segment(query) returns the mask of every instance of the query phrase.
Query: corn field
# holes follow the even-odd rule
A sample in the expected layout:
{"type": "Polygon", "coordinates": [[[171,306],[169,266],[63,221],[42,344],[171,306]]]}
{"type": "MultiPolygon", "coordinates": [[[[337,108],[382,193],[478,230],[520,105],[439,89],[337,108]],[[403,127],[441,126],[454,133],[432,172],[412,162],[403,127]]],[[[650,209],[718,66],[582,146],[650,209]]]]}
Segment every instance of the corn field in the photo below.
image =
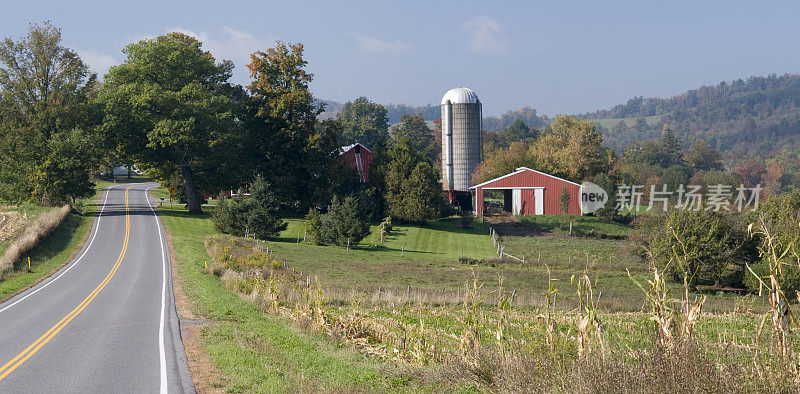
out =
{"type": "MultiPolygon", "coordinates": [[[[536,305],[517,306],[516,294],[504,288],[501,280],[495,289],[486,291],[476,278],[464,285],[465,291],[437,299],[434,294],[403,292],[368,292],[327,288],[309,275],[297,271],[250,240],[225,236],[211,236],[205,242],[211,261],[205,271],[220,276],[228,289],[259,306],[264,312],[287,317],[300,327],[321,333],[337,343],[357,349],[367,356],[413,370],[429,381],[450,385],[454,382],[484,391],[637,392],[690,391],[749,391],[796,392],[800,387],[796,342],[791,333],[797,322],[779,294],[769,314],[760,318],[752,312],[737,312],[724,316],[703,314],[704,298],[691,299],[688,290],[676,297],[666,288],[662,274],[653,266],[649,277],[630,277],[642,288],[643,310],[639,313],[604,313],[601,308],[602,293],[596,286],[588,269],[567,283],[545,278],[549,286],[536,305]],[[575,305],[557,307],[560,294],[574,294],[575,305]],[[720,329],[717,322],[746,322],[740,333],[732,323],[720,329]]],[[[681,265],[683,257],[678,249],[673,264],[681,265]]],[[[780,292],[764,282],[772,293],[780,292]]]]}

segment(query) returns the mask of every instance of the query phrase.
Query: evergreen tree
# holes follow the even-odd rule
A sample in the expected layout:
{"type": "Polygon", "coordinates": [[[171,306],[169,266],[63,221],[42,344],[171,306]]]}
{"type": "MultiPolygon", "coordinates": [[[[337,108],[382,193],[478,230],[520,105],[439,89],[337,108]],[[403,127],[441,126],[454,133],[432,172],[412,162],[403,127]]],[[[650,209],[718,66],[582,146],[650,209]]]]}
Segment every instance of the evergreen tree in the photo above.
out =
{"type": "Polygon", "coordinates": [[[355,245],[370,233],[370,225],[358,197],[350,195],[344,198],[334,197],[327,213],[321,216],[320,220],[321,228],[321,237],[323,242],[341,246],[350,245],[355,245]]]}

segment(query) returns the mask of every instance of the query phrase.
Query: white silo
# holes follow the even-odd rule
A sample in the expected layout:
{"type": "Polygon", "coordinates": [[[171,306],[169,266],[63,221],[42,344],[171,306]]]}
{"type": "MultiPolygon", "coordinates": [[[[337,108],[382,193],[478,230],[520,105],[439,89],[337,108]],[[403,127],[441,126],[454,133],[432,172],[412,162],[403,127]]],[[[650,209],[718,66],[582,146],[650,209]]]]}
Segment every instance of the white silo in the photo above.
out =
{"type": "MultiPolygon", "coordinates": [[[[442,120],[442,138],[443,188],[447,191],[450,202],[456,199],[459,194],[469,196],[472,173],[480,162],[482,154],[482,109],[481,102],[473,91],[464,87],[459,87],[450,90],[444,95],[441,102],[442,120]]],[[[471,201],[467,197],[466,202],[471,201]]]]}

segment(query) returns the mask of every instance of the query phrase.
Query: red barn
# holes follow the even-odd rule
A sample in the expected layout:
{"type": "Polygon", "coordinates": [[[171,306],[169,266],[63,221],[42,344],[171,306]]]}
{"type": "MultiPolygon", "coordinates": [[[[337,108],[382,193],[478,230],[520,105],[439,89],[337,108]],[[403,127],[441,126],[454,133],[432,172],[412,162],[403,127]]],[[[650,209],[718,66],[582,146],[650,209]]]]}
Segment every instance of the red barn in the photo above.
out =
{"type": "Polygon", "coordinates": [[[372,152],[361,144],[359,142],[351,145],[345,146],[340,148],[340,155],[358,171],[361,181],[365,183],[368,181],[368,177],[370,165],[373,158],[372,152]]]}
{"type": "Polygon", "coordinates": [[[476,215],[484,215],[484,197],[487,190],[501,190],[503,195],[503,209],[516,215],[538,215],[567,214],[578,215],[582,214],[581,207],[581,185],[564,179],[525,167],[521,167],[514,172],[505,175],[471,187],[471,191],[474,203],[476,215]],[[568,212],[562,212],[559,206],[559,199],[565,188],[570,197],[568,212]]]}

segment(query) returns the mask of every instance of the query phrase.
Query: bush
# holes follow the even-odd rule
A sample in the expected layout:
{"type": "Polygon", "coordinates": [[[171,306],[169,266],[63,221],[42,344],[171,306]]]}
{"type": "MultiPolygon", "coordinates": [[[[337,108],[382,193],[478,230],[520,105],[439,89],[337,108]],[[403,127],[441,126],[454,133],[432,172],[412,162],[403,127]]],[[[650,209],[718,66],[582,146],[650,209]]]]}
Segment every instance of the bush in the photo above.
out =
{"type": "MultiPolygon", "coordinates": [[[[782,268],[783,275],[779,283],[783,292],[788,295],[794,295],[796,291],[800,291],[800,268],[794,264],[787,264],[782,268]]],[[[768,266],[766,262],[761,262],[750,267],[756,275],[757,275],[769,286],[768,279],[763,279],[770,274],[768,266]]],[[[748,270],[745,274],[744,279],[744,283],[750,291],[758,292],[760,287],[760,281],[748,270]]],[[[788,297],[791,299],[795,297],[788,297]]]]}
{"type": "Polygon", "coordinates": [[[305,217],[305,230],[306,236],[305,241],[313,244],[322,244],[322,229],[321,216],[317,210],[313,207],[309,209],[309,213],[305,217]]]}
{"type": "Polygon", "coordinates": [[[753,241],[747,236],[744,218],[720,212],[701,210],[685,210],[675,209],[665,214],[655,213],[642,216],[635,221],[635,229],[630,236],[635,242],[636,251],[642,258],[651,261],[675,279],[682,277],[681,269],[674,260],[676,252],[682,256],[685,246],[687,261],[686,273],[690,276],[692,287],[700,280],[713,281],[716,286],[742,286],[744,264],[754,258],[756,249],[753,241]]]}
{"type": "Polygon", "coordinates": [[[253,183],[251,190],[251,198],[238,198],[223,200],[212,210],[212,219],[217,230],[224,233],[240,236],[252,234],[259,238],[264,239],[275,236],[287,227],[287,223],[280,220],[277,216],[278,208],[274,196],[268,183],[259,176],[253,183]]]}
{"type": "Polygon", "coordinates": [[[322,242],[341,246],[350,244],[351,245],[358,243],[370,233],[370,225],[365,213],[361,208],[359,198],[352,196],[348,196],[342,199],[335,195],[328,212],[320,217],[321,233],[321,238],[322,242]]]}

